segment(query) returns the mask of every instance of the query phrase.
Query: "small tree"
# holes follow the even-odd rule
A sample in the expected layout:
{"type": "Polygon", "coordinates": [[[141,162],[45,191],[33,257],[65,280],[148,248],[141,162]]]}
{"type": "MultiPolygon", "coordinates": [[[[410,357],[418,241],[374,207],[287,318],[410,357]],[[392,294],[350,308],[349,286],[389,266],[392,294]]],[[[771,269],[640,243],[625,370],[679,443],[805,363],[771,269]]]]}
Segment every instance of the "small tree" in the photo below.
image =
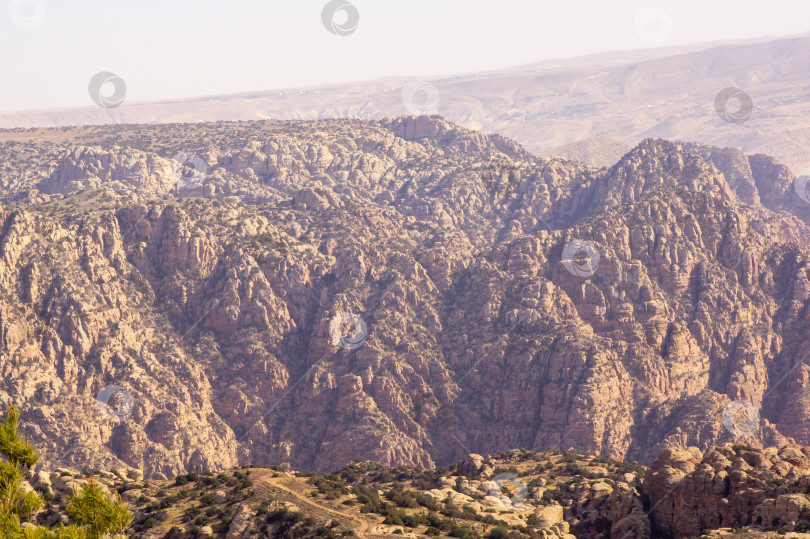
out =
{"type": "Polygon", "coordinates": [[[113,498],[108,497],[97,482],[91,481],[82,488],[81,492],[69,499],[67,512],[82,527],[62,526],[56,530],[35,526],[21,527],[20,520],[27,520],[42,507],[43,501],[36,492],[23,490],[22,485],[31,468],[39,459],[32,445],[19,432],[19,410],[11,404],[7,411],[6,417],[0,421],[0,495],[0,537],[11,539],[98,539],[107,534],[123,534],[132,521],[132,514],[117,495],[113,498]]]}
{"type": "Polygon", "coordinates": [[[19,432],[19,411],[13,405],[8,408],[6,417],[0,423],[0,455],[5,458],[0,462],[0,532],[3,537],[15,537],[21,533],[20,519],[26,520],[42,507],[42,500],[36,492],[23,490],[22,486],[25,476],[38,459],[33,447],[19,432]]]}
{"type": "Polygon", "coordinates": [[[99,483],[91,479],[88,483],[83,486],[81,492],[71,498],[68,503],[66,510],[69,516],[86,529],[88,539],[97,539],[106,534],[123,534],[133,520],[133,516],[117,494],[111,497],[106,494],[99,483]]]}

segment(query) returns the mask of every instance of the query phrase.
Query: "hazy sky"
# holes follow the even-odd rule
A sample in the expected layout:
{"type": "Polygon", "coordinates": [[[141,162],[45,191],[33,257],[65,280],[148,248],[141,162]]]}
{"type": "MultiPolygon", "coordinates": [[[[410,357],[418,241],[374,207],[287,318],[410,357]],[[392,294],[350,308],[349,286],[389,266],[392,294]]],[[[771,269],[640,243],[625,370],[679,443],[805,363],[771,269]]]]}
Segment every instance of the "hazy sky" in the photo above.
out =
{"type": "MultiPolygon", "coordinates": [[[[116,73],[127,85],[127,102],[285,88],[399,75],[424,78],[517,65],[545,59],[608,51],[807,32],[810,28],[810,2],[806,0],[771,0],[766,3],[743,0],[557,0],[500,0],[489,2],[474,0],[350,0],[359,15],[359,25],[345,36],[330,32],[321,19],[326,0],[141,0],[129,2],[114,0],[1,0],[7,9],[0,10],[0,54],[5,82],[0,88],[0,111],[93,105],[87,89],[90,79],[101,70],[116,73]]],[[[339,27],[347,22],[347,11],[337,11],[334,20],[339,27]]]]}

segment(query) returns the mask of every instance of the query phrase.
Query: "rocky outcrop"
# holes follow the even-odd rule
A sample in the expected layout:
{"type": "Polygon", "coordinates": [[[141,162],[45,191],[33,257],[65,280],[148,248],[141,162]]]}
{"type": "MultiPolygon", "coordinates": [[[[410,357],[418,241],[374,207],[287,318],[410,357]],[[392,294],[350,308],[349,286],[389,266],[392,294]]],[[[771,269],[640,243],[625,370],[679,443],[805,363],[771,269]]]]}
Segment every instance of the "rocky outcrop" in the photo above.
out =
{"type": "Polygon", "coordinates": [[[37,187],[42,193],[67,195],[88,189],[109,188],[121,194],[131,196],[147,197],[164,195],[173,190],[181,179],[180,170],[182,163],[162,158],[154,154],[118,147],[107,149],[99,147],[74,147],[65,153],[54,172],[46,179],[40,182],[37,187]]]}
{"type": "Polygon", "coordinates": [[[726,444],[711,449],[704,454],[694,447],[687,450],[666,450],[653,464],[647,472],[644,483],[644,491],[649,496],[651,522],[656,533],[677,538],[697,536],[705,529],[748,527],[761,530],[806,531],[810,528],[810,499],[806,494],[810,479],[810,448],[795,446],[759,450],[743,445],[726,444]]]}
{"type": "MultiPolygon", "coordinates": [[[[760,189],[770,171],[782,170],[751,157],[749,171],[737,155],[657,140],[645,141],[609,169],[531,156],[509,141],[458,128],[438,117],[371,122],[341,121],[138,127],[98,128],[98,138],[119,134],[133,148],[96,149],[92,132],[81,135],[85,150],[43,146],[33,163],[68,154],[64,162],[36,177],[23,174],[0,208],[0,400],[19,404],[28,433],[52,465],[140,468],[151,478],[248,463],[288,465],[297,469],[331,471],[356,458],[427,467],[508,448],[570,448],[649,463],[665,448],[707,447],[742,437],[751,446],[809,443],[805,406],[809,281],[807,248],[810,232],[800,213],[769,207],[778,196],[760,189]],[[180,153],[207,171],[192,190],[176,189],[161,165],[180,153]],[[180,144],[204,141],[200,164],[180,144]],[[722,168],[734,165],[737,174],[731,182],[722,168]],[[36,185],[54,196],[36,197],[36,185]],[[136,200],[121,195],[142,188],[136,200]],[[737,422],[741,409],[753,415],[737,422]]],[[[638,508],[613,486],[600,513],[627,512],[625,526],[634,526],[638,508]]],[[[24,170],[25,155],[9,145],[9,165],[24,170]]]]}

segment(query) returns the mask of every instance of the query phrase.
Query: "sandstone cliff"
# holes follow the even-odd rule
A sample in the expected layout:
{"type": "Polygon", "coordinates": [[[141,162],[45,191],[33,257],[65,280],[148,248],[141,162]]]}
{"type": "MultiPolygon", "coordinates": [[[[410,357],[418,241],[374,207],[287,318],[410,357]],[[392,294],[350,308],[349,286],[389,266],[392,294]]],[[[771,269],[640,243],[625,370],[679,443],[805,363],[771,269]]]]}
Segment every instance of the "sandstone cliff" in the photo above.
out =
{"type": "Polygon", "coordinates": [[[791,172],[769,158],[648,139],[608,169],[533,156],[511,141],[465,130],[434,116],[370,122],[350,121],[238,123],[84,128],[65,131],[57,143],[36,143],[35,133],[20,132],[21,143],[4,142],[0,218],[0,400],[20,405],[28,434],[54,466],[139,468],[151,478],[242,464],[288,464],[296,469],[331,471],[356,458],[427,467],[478,454],[521,447],[537,450],[573,448],[590,453],[650,463],[665,448],[707,447],[742,437],[751,446],[810,443],[808,332],[810,212],[792,187],[791,172]],[[121,400],[99,404],[98,396],[121,400]]]}

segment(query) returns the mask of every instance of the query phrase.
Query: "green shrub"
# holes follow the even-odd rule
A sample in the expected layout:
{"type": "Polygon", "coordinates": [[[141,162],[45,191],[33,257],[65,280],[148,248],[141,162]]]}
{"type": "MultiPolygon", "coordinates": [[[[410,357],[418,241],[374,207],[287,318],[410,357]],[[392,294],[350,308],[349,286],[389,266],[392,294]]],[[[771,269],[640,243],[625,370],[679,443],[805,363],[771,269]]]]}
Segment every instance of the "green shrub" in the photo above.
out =
{"type": "MultiPolygon", "coordinates": [[[[21,521],[28,521],[43,505],[43,496],[50,497],[50,491],[24,491],[22,487],[24,478],[39,459],[33,446],[19,431],[20,413],[15,406],[9,405],[4,418],[0,420],[0,537],[55,537],[54,533],[46,528],[31,525],[23,532],[21,521]]],[[[57,533],[65,537],[98,537],[103,533],[123,531],[132,522],[132,516],[117,496],[111,499],[101,489],[99,484],[91,480],[80,492],[70,498],[64,507],[80,526],[62,526],[57,533]]]]}
{"type": "Polygon", "coordinates": [[[87,530],[89,537],[100,537],[106,534],[124,533],[134,518],[117,493],[112,497],[108,496],[102,489],[100,484],[91,479],[88,483],[83,486],[80,492],[69,500],[65,511],[74,521],[87,530]]]}
{"type": "Polygon", "coordinates": [[[322,494],[329,500],[339,499],[338,498],[349,493],[348,485],[338,476],[333,474],[322,476],[315,476],[310,478],[307,482],[315,486],[321,494],[322,494]]]}

